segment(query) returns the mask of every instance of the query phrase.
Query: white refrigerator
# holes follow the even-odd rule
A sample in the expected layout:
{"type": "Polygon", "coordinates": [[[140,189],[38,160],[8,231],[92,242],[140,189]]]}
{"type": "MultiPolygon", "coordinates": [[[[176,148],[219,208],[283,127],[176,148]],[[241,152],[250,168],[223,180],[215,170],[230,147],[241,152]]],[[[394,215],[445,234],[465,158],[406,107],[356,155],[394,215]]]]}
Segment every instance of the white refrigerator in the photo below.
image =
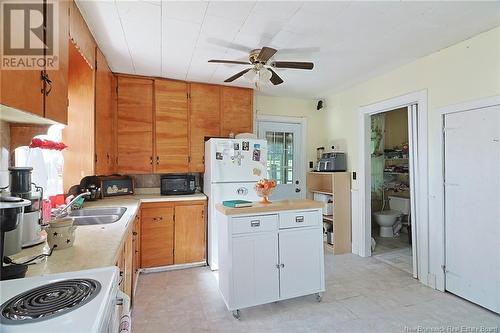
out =
{"type": "Polygon", "coordinates": [[[208,140],[205,144],[205,159],[204,192],[208,197],[208,263],[212,270],[218,270],[218,234],[215,207],[216,204],[226,200],[240,200],[257,201],[260,199],[257,195],[254,189],[254,185],[259,179],[267,177],[267,143],[265,140],[253,139],[222,139],[215,138],[208,140]]]}

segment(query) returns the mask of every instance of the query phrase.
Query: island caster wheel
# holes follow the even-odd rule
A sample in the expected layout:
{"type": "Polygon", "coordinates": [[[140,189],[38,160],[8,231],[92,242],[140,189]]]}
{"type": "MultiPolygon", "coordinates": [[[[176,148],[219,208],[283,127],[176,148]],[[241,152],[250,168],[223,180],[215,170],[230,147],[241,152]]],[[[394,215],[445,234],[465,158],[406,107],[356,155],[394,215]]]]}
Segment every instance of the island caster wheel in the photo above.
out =
{"type": "Polygon", "coordinates": [[[322,293],[318,293],[317,292],[316,297],[317,302],[321,302],[322,301],[322,297],[323,297],[322,293]]]}
{"type": "Polygon", "coordinates": [[[239,320],[240,318],[240,310],[235,310],[231,312],[233,313],[232,314],[235,319],[239,320]]]}

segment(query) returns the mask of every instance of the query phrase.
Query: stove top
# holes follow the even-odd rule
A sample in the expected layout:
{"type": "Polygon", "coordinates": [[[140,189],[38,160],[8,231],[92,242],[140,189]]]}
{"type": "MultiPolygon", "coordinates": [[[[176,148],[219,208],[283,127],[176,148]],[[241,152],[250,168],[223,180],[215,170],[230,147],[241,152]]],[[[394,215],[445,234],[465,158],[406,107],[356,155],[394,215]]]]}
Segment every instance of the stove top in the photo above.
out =
{"type": "Polygon", "coordinates": [[[111,266],[101,268],[17,279],[12,280],[0,281],[0,332],[4,333],[33,332],[41,333],[76,332],[102,332],[111,304],[114,308],[119,279],[119,272],[117,267],[111,266]]]}
{"type": "Polygon", "coordinates": [[[25,323],[45,320],[70,312],[92,300],[99,292],[101,288],[101,284],[97,281],[92,279],[67,279],[34,288],[12,298],[0,306],[0,321],[6,324],[25,323]]]}

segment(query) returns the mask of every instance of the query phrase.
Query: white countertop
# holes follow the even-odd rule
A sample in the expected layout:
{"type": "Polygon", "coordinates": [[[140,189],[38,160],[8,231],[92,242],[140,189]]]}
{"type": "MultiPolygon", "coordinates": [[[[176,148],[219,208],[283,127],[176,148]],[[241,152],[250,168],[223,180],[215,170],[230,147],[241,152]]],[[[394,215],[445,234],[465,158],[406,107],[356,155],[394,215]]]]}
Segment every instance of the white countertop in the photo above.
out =
{"type": "MultiPolygon", "coordinates": [[[[114,265],[124,236],[129,226],[133,222],[140,204],[148,202],[158,202],[204,200],[208,199],[202,192],[190,195],[162,196],[158,194],[143,194],[117,197],[85,202],[83,208],[98,207],[127,207],[126,211],[119,221],[110,224],[82,226],[77,226],[74,246],[66,249],[55,250],[52,255],[42,262],[34,265],[30,265],[26,276],[34,276],[80,270],[114,265]]],[[[47,253],[49,248],[46,242],[39,245],[25,249],[11,258],[19,262],[43,252],[47,253]]]]}

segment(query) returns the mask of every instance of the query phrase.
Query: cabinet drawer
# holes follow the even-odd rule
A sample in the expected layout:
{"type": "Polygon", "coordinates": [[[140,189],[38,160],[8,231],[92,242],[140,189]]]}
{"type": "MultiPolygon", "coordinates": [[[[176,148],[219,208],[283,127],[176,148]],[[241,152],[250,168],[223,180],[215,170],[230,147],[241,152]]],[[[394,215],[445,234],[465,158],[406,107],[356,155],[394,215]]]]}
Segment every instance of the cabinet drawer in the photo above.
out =
{"type": "Polygon", "coordinates": [[[233,229],[233,234],[249,233],[256,232],[272,231],[278,229],[278,215],[262,215],[258,216],[237,217],[232,219],[233,229]]]}
{"type": "Polygon", "coordinates": [[[304,211],[300,212],[286,212],[280,213],[280,220],[279,227],[280,229],[287,228],[292,228],[310,226],[316,226],[320,224],[321,220],[320,216],[318,211],[304,211]]]}

